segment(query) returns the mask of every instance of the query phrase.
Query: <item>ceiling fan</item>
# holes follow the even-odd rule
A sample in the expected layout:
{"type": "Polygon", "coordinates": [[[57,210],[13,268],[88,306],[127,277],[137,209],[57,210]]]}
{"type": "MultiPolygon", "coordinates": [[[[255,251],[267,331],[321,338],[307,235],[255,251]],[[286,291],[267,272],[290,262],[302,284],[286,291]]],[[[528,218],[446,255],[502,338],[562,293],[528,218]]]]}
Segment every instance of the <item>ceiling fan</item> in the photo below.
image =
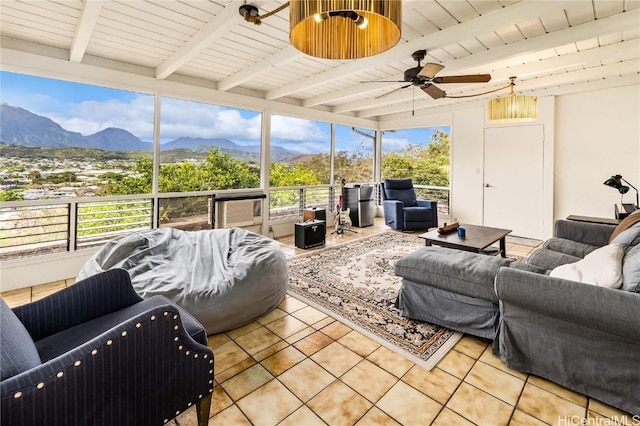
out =
{"type": "MultiPolygon", "coordinates": [[[[383,97],[402,89],[413,86],[417,86],[434,99],[440,99],[446,97],[446,92],[435,86],[435,84],[450,83],[484,83],[490,81],[492,75],[488,74],[460,75],[454,76],[435,77],[435,75],[443,69],[443,65],[435,63],[427,63],[422,67],[421,62],[426,56],[426,50],[418,50],[411,55],[413,59],[418,62],[418,66],[413,68],[407,69],[404,73],[404,80],[400,81],[385,81],[389,82],[410,83],[401,87],[397,88],[378,97],[383,97]]],[[[383,80],[376,82],[386,82],[383,80]]]]}

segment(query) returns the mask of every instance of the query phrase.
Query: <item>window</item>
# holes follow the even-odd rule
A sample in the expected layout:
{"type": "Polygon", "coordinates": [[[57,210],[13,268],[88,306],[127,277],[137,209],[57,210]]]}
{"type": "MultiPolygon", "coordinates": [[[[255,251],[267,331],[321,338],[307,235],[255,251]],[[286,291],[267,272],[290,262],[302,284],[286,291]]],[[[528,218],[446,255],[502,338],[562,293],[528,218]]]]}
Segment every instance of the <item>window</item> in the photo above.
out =
{"type": "Polygon", "coordinates": [[[331,127],[329,123],[301,119],[277,115],[273,115],[271,125],[271,156],[270,185],[274,187],[328,184],[330,180],[330,157],[331,127]]]}
{"type": "Polygon", "coordinates": [[[133,92],[5,72],[0,72],[2,147],[3,154],[0,160],[0,178],[3,184],[0,190],[0,200],[83,197],[106,195],[142,194],[151,192],[151,182],[142,182],[139,177],[140,161],[151,161],[153,133],[153,96],[133,92]]]}
{"type": "Polygon", "coordinates": [[[416,186],[416,192],[419,198],[434,200],[438,202],[438,213],[449,215],[449,209],[450,143],[449,138],[450,126],[437,127],[388,131],[384,131],[382,137],[382,179],[389,178],[411,178],[416,186]]]}
{"type": "Polygon", "coordinates": [[[191,101],[161,98],[159,192],[181,192],[211,190],[258,188],[260,184],[260,165],[262,114],[258,112],[224,107],[191,101]]]}
{"type": "Polygon", "coordinates": [[[302,207],[326,207],[329,202],[329,188],[298,189],[299,187],[328,184],[330,180],[331,125],[327,123],[301,119],[278,115],[272,115],[270,153],[271,151],[269,209],[271,220],[294,218],[300,215],[302,207]]]}
{"type": "Polygon", "coordinates": [[[412,178],[415,184],[438,186],[449,186],[450,146],[449,138],[450,130],[449,126],[427,128],[384,131],[382,137],[382,179],[389,178],[412,178]]]}
{"type": "Polygon", "coordinates": [[[347,183],[365,183],[373,181],[373,154],[375,138],[375,131],[364,129],[360,129],[348,126],[335,125],[335,148],[334,171],[334,182],[340,183],[343,178],[347,183]]]}

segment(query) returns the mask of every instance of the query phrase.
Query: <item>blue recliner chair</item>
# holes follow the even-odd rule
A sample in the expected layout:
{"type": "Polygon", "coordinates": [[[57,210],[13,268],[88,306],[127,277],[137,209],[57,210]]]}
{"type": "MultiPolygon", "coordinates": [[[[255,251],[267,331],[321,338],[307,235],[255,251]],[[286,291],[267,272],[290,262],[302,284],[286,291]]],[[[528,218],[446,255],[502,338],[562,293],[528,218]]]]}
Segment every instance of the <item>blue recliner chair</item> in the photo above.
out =
{"type": "Polygon", "coordinates": [[[381,196],[385,219],[385,223],[394,229],[403,231],[416,230],[427,230],[432,227],[438,227],[438,223],[437,202],[428,200],[418,200],[411,179],[387,179],[381,184],[381,196]]]}
{"type": "Polygon", "coordinates": [[[204,328],[190,315],[161,295],[144,300],[136,294],[125,269],[114,269],[90,277],[38,301],[11,309],[0,297],[0,362],[1,424],[17,426],[26,425],[162,425],[195,404],[199,426],[207,425],[213,387],[213,353],[206,345],[207,339],[204,328]]]}

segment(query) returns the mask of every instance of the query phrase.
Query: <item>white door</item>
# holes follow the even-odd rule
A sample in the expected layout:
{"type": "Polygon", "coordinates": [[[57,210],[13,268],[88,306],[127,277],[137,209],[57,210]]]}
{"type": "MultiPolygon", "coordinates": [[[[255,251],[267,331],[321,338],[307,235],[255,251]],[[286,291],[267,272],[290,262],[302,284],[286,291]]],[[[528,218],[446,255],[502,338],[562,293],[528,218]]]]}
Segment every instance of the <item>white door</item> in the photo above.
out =
{"type": "Polygon", "coordinates": [[[543,148],[544,136],[542,124],[531,126],[516,126],[489,128],[485,129],[484,170],[484,210],[483,221],[485,226],[512,229],[511,235],[537,239],[542,239],[543,225],[542,214],[543,174],[543,148]]]}

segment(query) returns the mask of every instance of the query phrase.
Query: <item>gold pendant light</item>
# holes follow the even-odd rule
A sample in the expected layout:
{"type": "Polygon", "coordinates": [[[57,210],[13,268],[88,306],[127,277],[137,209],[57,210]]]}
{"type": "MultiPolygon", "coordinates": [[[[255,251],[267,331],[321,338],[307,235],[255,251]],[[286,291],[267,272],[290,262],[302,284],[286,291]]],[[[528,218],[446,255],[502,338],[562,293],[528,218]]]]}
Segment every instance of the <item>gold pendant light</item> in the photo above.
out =
{"type": "Polygon", "coordinates": [[[293,46],[307,55],[328,59],[353,59],[366,57],[382,53],[397,44],[400,39],[402,8],[401,0],[292,0],[289,5],[290,11],[290,40],[293,46]]]}
{"type": "Polygon", "coordinates": [[[488,106],[489,121],[496,123],[508,123],[529,122],[537,120],[537,96],[516,95],[513,88],[515,85],[515,77],[510,77],[511,82],[510,87],[511,92],[506,96],[489,100],[488,106]]]}

